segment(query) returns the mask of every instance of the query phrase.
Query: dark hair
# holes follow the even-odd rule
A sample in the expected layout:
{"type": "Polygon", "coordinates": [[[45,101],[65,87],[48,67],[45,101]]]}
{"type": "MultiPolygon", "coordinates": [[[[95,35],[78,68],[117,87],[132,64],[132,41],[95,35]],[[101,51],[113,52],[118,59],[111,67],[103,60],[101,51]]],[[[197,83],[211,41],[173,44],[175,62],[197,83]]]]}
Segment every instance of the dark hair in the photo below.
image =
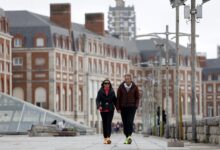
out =
{"type": "Polygon", "coordinates": [[[106,79],[102,82],[101,86],[104,87],[104,83],[106,82],[110,82],[109,83],[110,88],[112,88],[112,84],[111,84],[110,80],[106,79]]]}

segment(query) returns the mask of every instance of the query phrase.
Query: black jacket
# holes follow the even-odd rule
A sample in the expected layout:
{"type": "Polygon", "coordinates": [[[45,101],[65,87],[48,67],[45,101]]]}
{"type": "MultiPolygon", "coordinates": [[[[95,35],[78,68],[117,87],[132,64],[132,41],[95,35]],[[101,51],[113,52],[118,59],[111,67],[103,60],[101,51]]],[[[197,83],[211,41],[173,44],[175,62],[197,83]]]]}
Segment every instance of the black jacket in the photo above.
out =
{"type": "Polygon", "coordinates": [[[96,102],[97,110],[101,105],[103,111],[104,110],[109,109],[110,111],[114,111],[116,104],[116,98],[115,93],[112,87],[111,89],[110,87],[109,92],[107,96],[103,87],[101,87],[98,92],[96,100],[96,102]]]}

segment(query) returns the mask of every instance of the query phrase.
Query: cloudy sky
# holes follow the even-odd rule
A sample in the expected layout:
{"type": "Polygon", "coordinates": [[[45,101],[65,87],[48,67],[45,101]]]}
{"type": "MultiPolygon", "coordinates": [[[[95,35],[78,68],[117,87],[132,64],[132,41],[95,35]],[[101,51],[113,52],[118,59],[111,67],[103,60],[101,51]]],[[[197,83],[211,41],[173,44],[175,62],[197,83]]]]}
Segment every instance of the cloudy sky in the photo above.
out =
{"type": "MultiPolygon", "coordinates": [[[[115,6],[115,0],[0,0],[0,7],[6,10],[27,10],[44,15],[49,16],[49,3],[57,3],[66,2],[71,3],[72,7],[72,21],[78,23],[84,24],[84,14],[92,12],[105,12],[106,29],[107,31],[107,14],[109,6],[115,6]]],[[[155,32],[165,32],[165,26],[169,24],[170,31],[173,32],[175,31],[175,9],[172,9],[170,5],[169,0],[125,0],[126,5],[135,5],[137,28],[137,35],[144,34],[155,32]]],[[[220,45],[220,17],[217,17],[220,12],[220,0],[211,0],[203,5],[203,18],[197,21],[197,34],[199,34],[199,38],[197,38],[197,52],[206,53],[208,58],[217,58],[217,45],[220,45]]],[[[189,20],[185,20],[183,16],[183,6],[180,9],[180,31],[183,32],[190,33],[190,24],[189,20]]],[[[189,41],[187,37],[181,37],[181,44],[186,45],[189,41]]],[[[197,0],[197,3],[200,4],[203,0],[197,0]]],[[[190,4],[191,0],[187,0],[186,4],[190,4]]]]}

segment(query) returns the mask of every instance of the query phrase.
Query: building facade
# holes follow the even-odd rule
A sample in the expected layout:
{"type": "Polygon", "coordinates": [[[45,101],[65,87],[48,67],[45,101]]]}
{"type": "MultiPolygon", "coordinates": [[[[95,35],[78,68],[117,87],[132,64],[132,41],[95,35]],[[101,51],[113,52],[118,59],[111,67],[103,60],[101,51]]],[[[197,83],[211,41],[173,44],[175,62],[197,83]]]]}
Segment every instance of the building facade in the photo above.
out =
{"type": "MultiPolygon", "coordinates": [[[[130,73],[136,77],[138,85],[142,86],[143,94],[142,100],[147,101],[143,104],[149,104],[144,108],[149,109],[147,113],[153,116],[158,106],[166,111],[166,104],[167,102],[166,93],[168,89],[168,108],[169,112],[170,119],[169,117],[170,123],[175,123],[175,103],[176,72],[176,53],[175,44],[169,40],[168,47],[168,64],[166,67],[166,54],[163,48],[161,49],[157,48],[155,43],[166,44],[166,41],[161,39],[153,39],[155,38],[147,40],[137,40],[136,44],[140,54],[133,53],[130,57],[132,63],[138,65],[131,67],[130,73]],[[166,85],[166,81],[168,78],[168,88],[166,85]]],[[[179,77],[178,75],[179,83],[179,101],[181,101],[183,120],[186,121],[191,120],[191,64],[190,66],[191,56],[190,51],[187,47],[180,46],[179,67],[179,77]]],[[[196,80],[196,104],[195,106],[197,118],[202,118],[203,114],[202,95],[202,67],[200,64],[200,59],[197,55],[196,80]]]]}
{"type": "MultiPolygon", "coordinates": [[[[123,79],[123,74],[129,73],[129,61],[127,58],[127,50],[122,41],[105,33],[104,28],[104,14],[97,13],[85,15],[86,25],[75,24],[71,20],[71,9],[70,4],[51,4],[50,8],[51,12],[49,17],[44,16],[26,11],[7,11],[6,14],[10,22],[10,31],[13,36],[13,40],[12,44],[13,50],[12,58],[14,62],[13,65],[13,96],[23,99],[37,106],[45,108],[92,127],[101,127],[101,121],[100,116],[96,108],[95,100],[102,81],[107,78],[111,80],[115,91],[123,79]]],[[[120,119],[118,115],[118,120],[120,119]]]]}
{"type": "Polygon", "coordinates": [[[12,74],[11,69],[12,71],[11,64],[12,63],[11,56],[11,44],[12,36],[9,34],[8,19],[6,18],[4,10],[0,8],[0,92],[10,95],[12,94],[12,86],[11,88],[12,82],[12,74]]]}
{"type": "Polygon", "coordinates": [[[108,18],[108,29],[110,34],[115,36],[121,39],[122,40],[130,40],[135,39],[136,33],[136,17],[135,13],[134,6],[127,6],[126,8],[124,0],[116,0],[116,6],[114,7],[109,7],[108,18]]]}
{"type": "Polygon", "coordinates": [[[207,117],[219,116],[220,114],[220,66],[219,68],[220,59],[218,58],[216,59],[207,59],[204,65],[203,74],[203,85],[202,83],[203,91],[204,110],[204,116],[207,117]]]}

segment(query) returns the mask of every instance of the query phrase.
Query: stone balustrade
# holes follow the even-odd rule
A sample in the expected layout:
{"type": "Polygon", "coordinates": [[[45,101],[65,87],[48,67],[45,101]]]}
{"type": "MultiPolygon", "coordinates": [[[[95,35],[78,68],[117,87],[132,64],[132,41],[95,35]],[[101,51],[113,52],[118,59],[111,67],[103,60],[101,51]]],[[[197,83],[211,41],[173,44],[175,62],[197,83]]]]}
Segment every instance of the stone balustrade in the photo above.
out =
{"type": "MultiPolygon", "coordinates": [[[[203,118],[202,120],[197,120],[196,127],[197,134],[197,138],[198,142],[204,143],[219,144],[220,144],[220,116],[216,117],[203,118]]],[[[192,123],[190,122],[183,122],[183,131],[182,129],[183,135],[183,139],[191,141],[192,139],[192,123]]],[[[176,126],[174,125],[170,125],[169,128],[169,136],[172,138],[174,138],[176,129],[175,131],[176,126]]]]}

